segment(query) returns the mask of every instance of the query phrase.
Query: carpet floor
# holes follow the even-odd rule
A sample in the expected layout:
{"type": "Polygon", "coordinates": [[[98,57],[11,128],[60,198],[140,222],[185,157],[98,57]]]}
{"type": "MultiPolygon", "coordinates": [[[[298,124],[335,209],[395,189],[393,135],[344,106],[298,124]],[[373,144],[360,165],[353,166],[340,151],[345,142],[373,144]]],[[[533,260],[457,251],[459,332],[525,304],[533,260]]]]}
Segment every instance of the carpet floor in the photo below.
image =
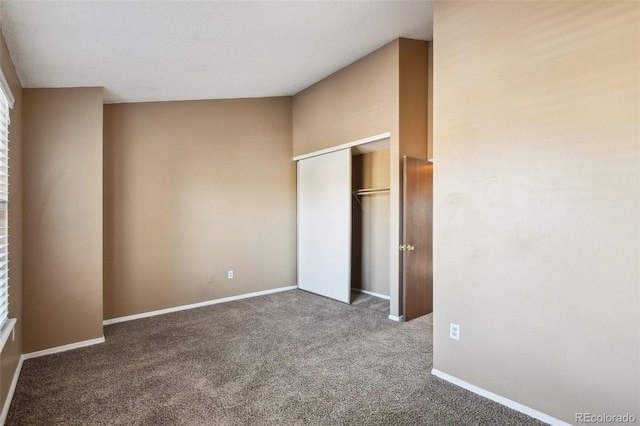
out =
{"type": "Polygon", "coordinates": [[[365,307],[350,306],[297,290],[273,294],[106,326],[106,343],[25,361],[8,415],[6,425],[540,425],[538,421],[450,384],[431,375],[432,357],[432,316],[428,315],[406,323],[391,322],[385,314],[365,307]]]}
{"type": "Polygon", "coordinates": [[[386,314],[387,318],[390,313],[390,301],[386,299],[381,298],[372,296],[367,294],[356,291],[351,291],[351,305],[353,306],[366,308],[374,310],[386,314]]]}

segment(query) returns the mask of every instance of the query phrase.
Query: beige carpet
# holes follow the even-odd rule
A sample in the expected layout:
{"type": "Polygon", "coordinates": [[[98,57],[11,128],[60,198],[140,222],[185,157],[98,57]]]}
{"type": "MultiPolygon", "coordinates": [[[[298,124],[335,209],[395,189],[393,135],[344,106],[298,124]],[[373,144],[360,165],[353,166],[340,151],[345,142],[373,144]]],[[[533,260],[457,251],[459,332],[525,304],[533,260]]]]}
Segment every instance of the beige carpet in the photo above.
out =
{"type": "Polygon", "coordinates": [[[358,291],[351,291],[351,305],[353,306],[366,308],[374,310],[386,314],[388,318],[390,311],[390,301],[386,299],[381,298],[372,296],[358,291]]]}
{"type": "Polygon", "coordinates": [[[25,361],[6,424],[13,425],[527,425],[539,422],[431,376],[432,319],[430,315],[407,323],[390,322],[385,314],[365,307],[349,306],[297,290],[284,292],[104,327],[106,343],[76,350],[25,361]]]}

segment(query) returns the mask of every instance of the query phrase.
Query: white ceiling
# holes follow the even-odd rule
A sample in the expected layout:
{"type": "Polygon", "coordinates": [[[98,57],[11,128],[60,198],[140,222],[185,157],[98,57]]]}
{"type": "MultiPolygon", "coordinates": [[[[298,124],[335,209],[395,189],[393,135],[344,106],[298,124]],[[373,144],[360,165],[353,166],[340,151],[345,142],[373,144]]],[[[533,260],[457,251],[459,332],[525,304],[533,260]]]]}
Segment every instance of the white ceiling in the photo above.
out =
{"type": "Polygon", "coordinates": [[[411,1],[67,1],[44,1],[2,0],[0,14],[1,27],[23,87],[105,87],[105,103],[172,100],[237,98],[292,95],[398,37],[428,40],[432,39],[432,4],[431,0],[411,1]]]}

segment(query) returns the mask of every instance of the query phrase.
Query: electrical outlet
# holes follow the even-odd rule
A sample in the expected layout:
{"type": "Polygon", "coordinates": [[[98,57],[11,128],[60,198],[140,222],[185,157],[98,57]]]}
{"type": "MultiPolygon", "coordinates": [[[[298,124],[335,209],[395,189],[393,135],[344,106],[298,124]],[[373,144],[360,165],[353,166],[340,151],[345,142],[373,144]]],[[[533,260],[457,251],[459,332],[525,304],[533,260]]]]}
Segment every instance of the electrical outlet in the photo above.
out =
{"type": "Polygon", "coordinates": [[[214,274],[209,274],[208,277],[208,283],[214,283],[214,274]]]}
{"type": "Polygon", "coordinates": [[[450,338],[456,340],[460,340],[460,327],[458,324],[450,323],[450,338]]]}
{"type": "Polygon", "coordinates": [[[234,272],[232,271],[228,271],[228,279],[233,279],[234,276],[234,272]]]}

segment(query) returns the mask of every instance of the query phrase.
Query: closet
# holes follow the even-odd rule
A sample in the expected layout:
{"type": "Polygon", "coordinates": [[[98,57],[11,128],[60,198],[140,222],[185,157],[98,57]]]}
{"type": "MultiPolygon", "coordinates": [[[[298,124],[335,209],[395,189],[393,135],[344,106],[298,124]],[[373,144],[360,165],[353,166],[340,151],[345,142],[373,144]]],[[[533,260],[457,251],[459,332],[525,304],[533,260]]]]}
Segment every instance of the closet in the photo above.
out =
{"type": "Polygon", "coordinates": [[[390,264],[389,260],[390,252],[390,154],[388,145],[379,144],[377,145],[366,145],[352,148],[352,217],[351,286],[352,290],[388,300],[390,296],[390,264]]]}
{"type": "Polygon", "coordinates": [[[389,139],[385,138],[377,141],[319,154],[298,160],[298,288],[350,304],[352,289],[388,299],[390,290],[389,277],[390,248],[389,139]]]}

